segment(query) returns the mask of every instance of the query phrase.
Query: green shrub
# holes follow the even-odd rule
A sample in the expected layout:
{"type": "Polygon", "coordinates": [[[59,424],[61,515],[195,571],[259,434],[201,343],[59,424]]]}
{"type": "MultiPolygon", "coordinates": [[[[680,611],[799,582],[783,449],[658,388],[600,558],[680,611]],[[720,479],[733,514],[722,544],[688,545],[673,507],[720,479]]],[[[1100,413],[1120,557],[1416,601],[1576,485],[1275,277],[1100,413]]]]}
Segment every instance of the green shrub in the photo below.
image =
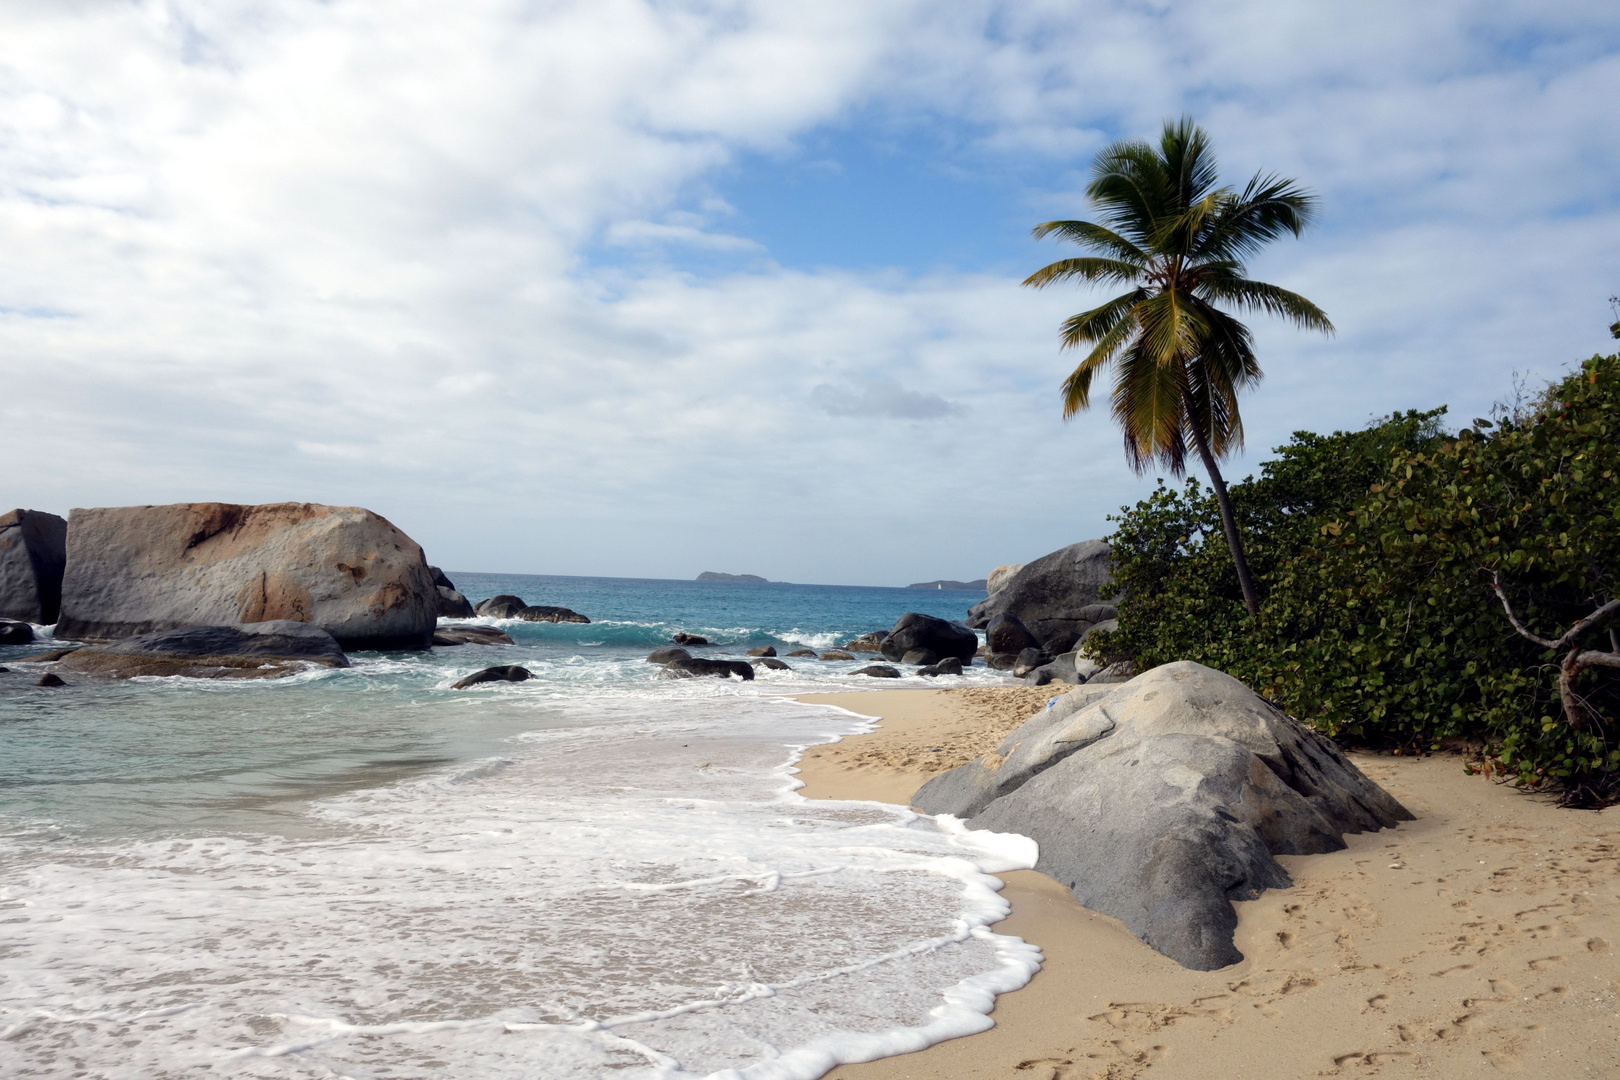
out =
{"type": "Polygon", "coordinates": [[[1121,587],[1120,628],[1095,646],[1107,658],[1133,657],[1141,670],[1173,659],[1193,659],[1228,671],[1327,733],[1373,746],[1422,749],[1456,738],[1481,744],[1491,768],[1507,770],[1525,784],[1556,783],[1573,801],[1592,801],[1620,786],[1620,752],[1610,731],[1620,711],[1620,680],[1608,672],[1584,675],[1579,687],[1594,723],[1583,733],[1565,723],[1556,692],[1559,658],[1514,633],[1489,585],[1496,572],[1523,622],[1550,638],[1613,596],[1620,563],[1620,357],[1595,357],[1557,385],[1519,422],[1479,423],[1452,437],[1439,431],[1439,412],[1396,415],[1362,432],[1296,436],[1256,478],[1231,487],[1264,601],[1258,620],[1246,618],[1212,501],[1195,482],[1178,492],[1165,486],[1117,519],[1115,581],[1121,587]]]}

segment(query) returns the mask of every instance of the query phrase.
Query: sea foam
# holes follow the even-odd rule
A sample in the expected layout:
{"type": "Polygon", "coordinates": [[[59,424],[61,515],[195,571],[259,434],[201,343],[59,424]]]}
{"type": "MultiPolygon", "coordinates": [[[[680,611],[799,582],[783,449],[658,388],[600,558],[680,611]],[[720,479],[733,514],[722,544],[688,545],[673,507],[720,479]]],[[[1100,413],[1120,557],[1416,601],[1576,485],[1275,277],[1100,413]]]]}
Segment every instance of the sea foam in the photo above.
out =
{"type": "MultiPolygon", "coordinates": [[[[253,1077],[624,1077],[807,1080],[838,1064],[907,1051],[988,1027],[994,995],[1024,984],[1040,963],[1035,947],[988,930],[1008,910],[991,872],[1033,865],[1034,844],[878,803],[806,801],[794,793],[790,749],[869,725],[850,714],[769,700],[762,689],[704,682],[594,698],[570,696],[566,718],[509,739],[504,753],[403,781],[322,798],[306,810],[323,828],[313,836],[219,835],[42,847],[16,837],[0,842],[0,904],[5,908],[7,961],[0,979],[0,1074],[147,1078],[196,1074],[253,1077]]],[[[453,723],[466,698],[423,701],[453,723]]],[[[398,661],[380,658],[370,678],[383,678],[398,661]]]]}

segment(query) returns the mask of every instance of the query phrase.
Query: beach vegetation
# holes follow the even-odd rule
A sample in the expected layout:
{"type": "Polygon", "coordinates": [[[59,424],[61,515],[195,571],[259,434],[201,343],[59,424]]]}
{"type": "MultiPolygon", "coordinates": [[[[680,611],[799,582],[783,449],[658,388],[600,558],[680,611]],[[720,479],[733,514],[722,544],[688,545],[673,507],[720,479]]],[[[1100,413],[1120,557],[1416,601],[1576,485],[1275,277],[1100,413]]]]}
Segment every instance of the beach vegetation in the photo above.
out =
{"type": "Polygon", "coordinates": [[[1113,368],[1112,412],[1123,433],[1127,459],[1140,474],[1157,465],[1180,478],[1190,443],[1208,474],[1234,573],[1249,617],[1258,615],[1259,595],[1247,558],[1239,523],[1217,462],[1243,446],[1243,426],[1236,396],[1262,378],[1249,329],[1231,312],[1279,315],[1304,328],[1330,333],[1334,328],[1325,313],[1302,295],[1249,277],[1243,261],[1286,233],[1298,236],[1315,215],[1315,197],[1293,180],[1258,172],[1240,189],[1221,185],[1208,135],[1189,117],[1166,122],[1157,145],[1141,139],[1123,139],[1104,148],[1094,160],[1086,193],[1098,220],[1053,220],[1034,227],[1036,239],[1052,236],[1075,243],[1091,254],[1052,262],[1022,282],[1034,289],[1069,280],[1127,289],[1107,302],[1071,317],[1062,324],[1061,347],[1090,349],[1062,386],[1065,419],[1089,407],[1093,379],[1113,368]]]}
{"type": "Polygon", "coordinates": [[[1445,429],[1443,410],[1394,414],[1356,432],[1299,433],[1255,476],[1230,486],[1231,501],[1265,599],[1252,622],[1218,538],[1219,507],[1195,479],[1178,488],[1166,484],[1119,515],[1113,537],[1119,629],[1093,636],[1093,653],[1107,660],[1132,658],[1139,670],[1187,658],[1228,671],[1319,730],[1355,744],[1418,753],[1458,743],[1472,747],[1479,767],[1530,787],[1558,789],[1570,804],[1593,805],[1620,797],[1620,438],[1620,356],[1595,356],[1542,392],[1517,396],[1456,432],[1445,429]]]}

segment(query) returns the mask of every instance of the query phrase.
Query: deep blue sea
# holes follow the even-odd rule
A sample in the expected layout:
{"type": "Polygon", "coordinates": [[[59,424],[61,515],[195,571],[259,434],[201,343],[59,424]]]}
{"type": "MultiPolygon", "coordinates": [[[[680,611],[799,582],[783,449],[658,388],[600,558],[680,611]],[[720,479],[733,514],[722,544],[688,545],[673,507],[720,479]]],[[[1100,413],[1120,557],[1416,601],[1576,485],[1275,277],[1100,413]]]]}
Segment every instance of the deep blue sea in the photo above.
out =
{"type": "Polygon", "coordinates": [[[914,611],[959,619],[983,593],[850,587],[450,573],[471,600],[503,592],[587,614],[590,625],[495,621],[517,645],[351,655],[354,666],[268,681],[70,678],[67,688],[41,689],[27,658],[54,643],[1,648],[0,797],[0,1076],[546,1077],[717,1077],[809,1079],[838,1063],[895,1053],[986,1027],[994,993],[1022,985],[1039,961],[1032,947],[985,929],[1005,911],[989,872],[1033,864],[1034,845],[876,803],[806,802],[791,769],[802,747],[870,728],[871,718],[790,700],[802,691],[995,684],[1005,677],[979,666],[960,677],[876,681],[852,672],[867,663],[785,657],[793,648],[829,649],[914,611]],[[793,669],[743,680],[664,680],[643,657],[678,630],[707,636],[716,656],[773,644],[793,669]],[[522,663],[536,678],[457,691],[450,684],[485,665],[522,663]]]}

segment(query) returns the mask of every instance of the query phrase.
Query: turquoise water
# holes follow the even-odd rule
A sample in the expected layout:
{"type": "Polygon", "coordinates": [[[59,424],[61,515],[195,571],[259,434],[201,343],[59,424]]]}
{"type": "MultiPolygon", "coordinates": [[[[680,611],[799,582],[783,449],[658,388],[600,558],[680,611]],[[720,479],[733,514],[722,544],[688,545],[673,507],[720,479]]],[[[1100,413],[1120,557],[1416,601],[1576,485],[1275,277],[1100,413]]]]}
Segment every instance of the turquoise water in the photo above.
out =
{"type": "Polygon", "coordinates": [[[761,645],[825,649],[892,622],[908,609],[958,619],[979,596],[941,591],[451,574],[473,599],[501,592],[586,613],[591,625],[499,622],[517,645],[351,655],[354,666],[253,683],[152,678],[109,683],[70,675],[67,688],[39,689],[27,658],[50,644],[0,650],[0,793],[0,1075],[32,1077],[545,1078],[810,1080],[838,1063],[907,1051],[986,1027],[994,995],[1025,983],[1040,961],[1034,948],[987,929],[1005,910],[989,872],[1034,864],[1034,845],[876,803],[809,802],[796,795],[792,764],[801,748],[868,728],[871,719],[789,699],[802,691],[1003,682],[982,666],[960,677],[875,681],[852,673],[865,663],[788,659],[794,670],[742,680],[663,680],[643,656],[679,629],[709,637],[713,656],[761,645]],[[455,692],[450,684],[484,665],[522,663],[536,678],[455,692]]]}
{"type": "MultiPolygon", "coordinates": [[[[57,836],[194,834],[221,830],[309,828],[300,805],[326,794],[385,783],[489,755],[517,732],[565,723],[566,702],[660,685],[644,656],[680,630],[701,634],[716,645],[707,655],[773,644],[783,654],[797,647],[831,648],[871,630],[890,627],[906,610],[959,619],[980,594],[949,591],[464,573],[451,578],[472,601],[508,592],[533,603],[570,607],[592,619],[591,625],[499,621],[518,648],[457,647],[422,653],[355,653],[353,669],[267,682],[221,682],[171,679],[110,682],[82,679],[65,692],[32,687],[37,671],[0,678],[0,827],[42,829],[57,836]],[[522,662],[539,677],[515,701],[482,693],[470,699],[447,684],[483,666],[522,662]]],[[[859,664],[794,661],[794,683],[840,682],[859,664]]],[[[33,647],[0,647],[0,666],[55,645],[47,641],[33,647]]]]}

